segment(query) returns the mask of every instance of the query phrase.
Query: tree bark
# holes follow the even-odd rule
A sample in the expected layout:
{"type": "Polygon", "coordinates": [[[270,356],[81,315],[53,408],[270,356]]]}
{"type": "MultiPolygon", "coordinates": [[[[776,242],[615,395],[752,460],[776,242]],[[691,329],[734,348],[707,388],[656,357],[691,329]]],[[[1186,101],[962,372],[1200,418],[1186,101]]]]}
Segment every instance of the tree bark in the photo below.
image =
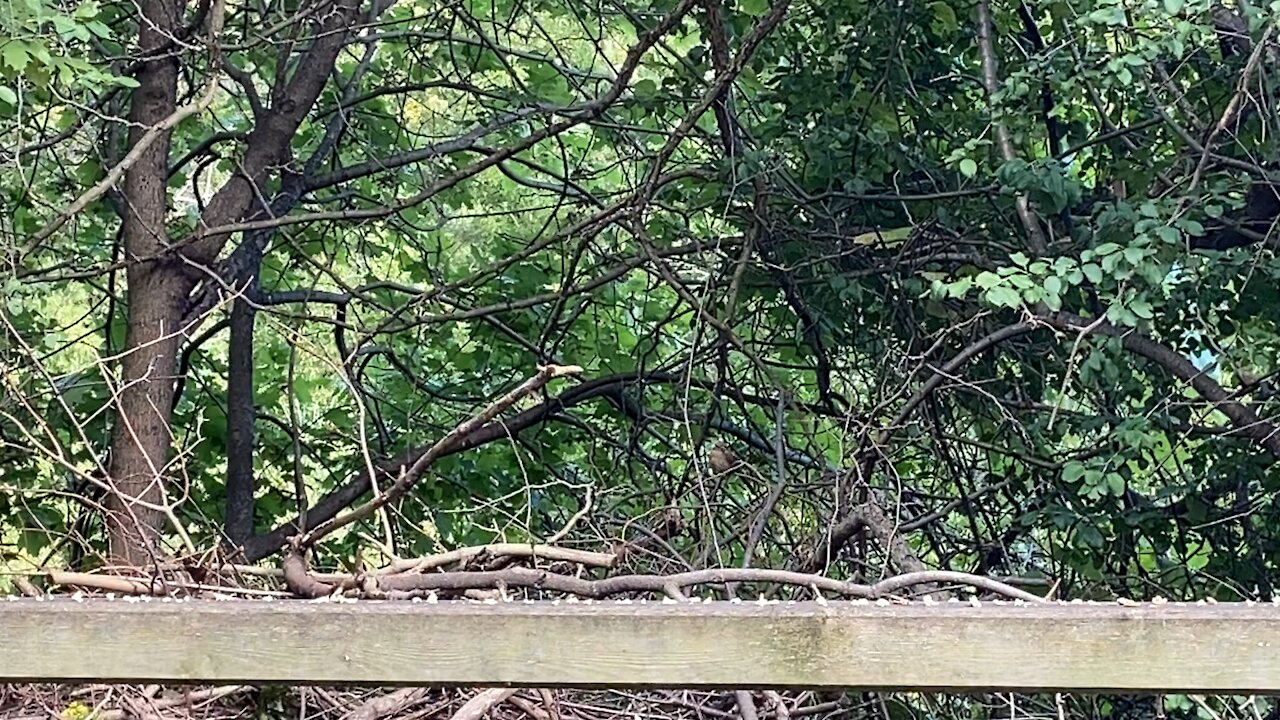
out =
{"type": "MultiPolygon", "coordinates": [[[[270,110],[256,122],[237,173],[212,197],[201,216],[201,229],[184,241],[183,260],[174,256],[165,228],[167,169],[171,133],[165,130],[125,174],[123,234],[128,261],[128,329],[112,448],[111,475],[118,492],[107,502],[109,550],[113,563],[144,565],[157,554],[164,514],[155,507],[165,501],[165,466],[172,442],[170,427],[178,349],[183,338],[181,323],[188,299],[201,275],[188,269],[189,264],[211,267],[228,239],[226,235],[206,233],[209,227],[237,221],[253,212],[266,179],[289,160],[289,142],[320,93],[358,15],[360,0],[336,0],[286,87],[273,96],[270,110]]],[[[146,61],[139,72],[130,110],[132,143],[175,111],[178,66],[167,45],[179,32],[183,0],[142,0],[139,41],[141,51],[158,59],[146,61]]]]}
{"type": "Polygon", "coordinates": [[[235,299],[231,314],[227,399],[227,462],[225,516],[225,531],[228,538],[235,545],[242,544],[253,537],[256,481],[254,470],[255,405],[254,384],[255,380],[253,350],[256,311],[252,304],[256,300],[258,271],[256,267],[243,292],[245,296],[235,299]]]}
{"type": "MultiPolygon", "coordinates": [[[[162,514],[153,507],[143,507],[139,502],[156,505],[164,502],[164,473],[171,441],[170,423],[182,308],[191,284],[180,265],[169,259],[157,259],[169,242],[165,225],[167,206],[167,165],[171,133],[166,129],[125,174],[123,185],[123,235],[127,261],[128,322],[109,472],[116,491],[107,498],[107,529],[111,562],[132,565],[147,564],[157,550],[162,514]]],[[[142,65],[130,99],[130,146],[177,109],[178,60],[162,53],[180,26],[182,3],[178,0],[142,0],[138,43],[143,54],[159,56],[142,65]]]]}

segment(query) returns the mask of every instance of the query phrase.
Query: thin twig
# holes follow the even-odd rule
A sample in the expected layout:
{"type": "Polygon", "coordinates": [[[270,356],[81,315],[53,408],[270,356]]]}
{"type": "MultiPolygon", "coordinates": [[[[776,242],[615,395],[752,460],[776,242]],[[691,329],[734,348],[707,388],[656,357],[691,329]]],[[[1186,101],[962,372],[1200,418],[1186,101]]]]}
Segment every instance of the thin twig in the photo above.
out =
{"type": "Polygon", "coordinates": [[[498,415],[521,399],[539,390],[554,378],[581,373],[582,369],[576,366],[547,365],[541,368],[537,374],[489,405],[480,413],[458,425],[403,471],[392,486],[362,506],[322,523],[296,540],[299,547],[310,547],[327,535],[340,528],[367,517],[405,494],[430,465],[456,443],[491,421],[498,415]]]}

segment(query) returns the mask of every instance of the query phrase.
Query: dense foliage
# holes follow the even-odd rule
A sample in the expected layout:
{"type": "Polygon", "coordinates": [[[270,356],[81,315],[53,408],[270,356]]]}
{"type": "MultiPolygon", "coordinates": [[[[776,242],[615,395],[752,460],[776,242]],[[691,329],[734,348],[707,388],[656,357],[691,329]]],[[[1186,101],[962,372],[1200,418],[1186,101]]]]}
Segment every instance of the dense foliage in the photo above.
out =
{"type": "Polygon", "coordinates": [[[0,8],[0,203],[5,261],[0,352],[0,549],[10,572],[183,557],[274,561],[286,541],[401,482],[404,494],[309,539],[315,565],[373,564],[493,541],[555,541],[617,552],[638,573],[714,567],[791,568],[861,581],[930,567],[993,575],[1062,597],[1272,598],[1277,572],[1280,446],[1272,375],[1280,370],[1276,163],[1274,8],[1187,0],[909,0],[893,3],[762,0],[278,0],[13,1],[0,8]],[[581,367],[465,433],[449,433],[548,364],[581,367]]]}

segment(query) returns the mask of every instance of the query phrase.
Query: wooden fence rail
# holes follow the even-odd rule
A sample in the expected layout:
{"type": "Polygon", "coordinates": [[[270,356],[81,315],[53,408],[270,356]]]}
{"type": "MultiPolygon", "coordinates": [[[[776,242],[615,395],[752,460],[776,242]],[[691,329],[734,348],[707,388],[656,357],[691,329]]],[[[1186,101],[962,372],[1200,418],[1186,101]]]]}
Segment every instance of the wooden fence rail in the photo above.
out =
{"type": "Polygon", "coordinates": [[[172,682],[651,688],[842,688],[969,691],[987,690],[1137,692],[1280,693],[1280,607],[1265,605],[1210,605],[950,604],[936,605],[697,603],[416,603],[194,600],[190,601],[61,600],[0,602],[0,681],[172,682]]]}

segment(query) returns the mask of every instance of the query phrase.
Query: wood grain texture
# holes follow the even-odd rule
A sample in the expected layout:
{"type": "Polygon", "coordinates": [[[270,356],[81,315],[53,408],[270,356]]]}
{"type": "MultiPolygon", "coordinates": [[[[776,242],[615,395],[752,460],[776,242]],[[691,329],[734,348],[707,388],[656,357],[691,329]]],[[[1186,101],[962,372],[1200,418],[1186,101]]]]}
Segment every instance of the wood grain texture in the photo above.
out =
{"type": "Polygon", "coordinates": [[[653,688],[846,688],[971,691],[999,690],[1279,693],[1280,686],[1280,607],[1259,605],[962,605],[788,604],[456,603],[197,601],[0,601],[0,681],[182,682],[653,688]]]}

